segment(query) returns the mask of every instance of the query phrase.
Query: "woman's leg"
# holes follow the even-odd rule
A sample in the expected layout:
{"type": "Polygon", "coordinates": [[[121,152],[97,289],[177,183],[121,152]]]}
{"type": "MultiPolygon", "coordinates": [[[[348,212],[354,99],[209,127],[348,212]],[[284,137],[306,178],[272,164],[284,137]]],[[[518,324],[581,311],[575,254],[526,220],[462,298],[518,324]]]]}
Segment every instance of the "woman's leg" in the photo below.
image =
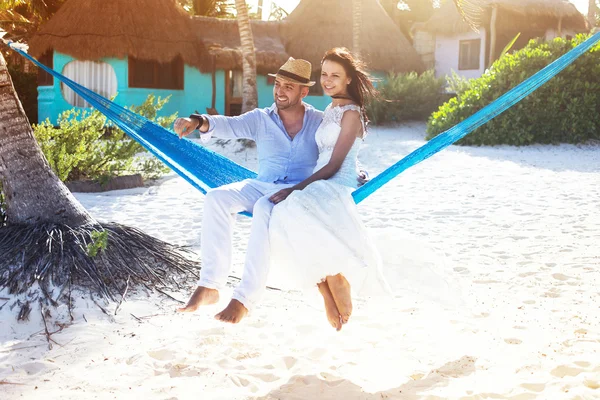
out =
{"type": "Polygon", "coordinates": [[[353,307],[351,297],[351,290],[350,285],[346,278],[341,273],[334,276],[327,276],[326,280],[338,310],[342,318],[342,323],[346,324],[351,316],[353,307]]]}
{"type": "Polygon", "coordinates": [[[331,325],[338,331],[340,331],[342,327],[342,323],[340,313],[337,307],[327,282],[326,281],[318,284],[318,288],[324,299],[325,308],[327,317],[331,325]]]}

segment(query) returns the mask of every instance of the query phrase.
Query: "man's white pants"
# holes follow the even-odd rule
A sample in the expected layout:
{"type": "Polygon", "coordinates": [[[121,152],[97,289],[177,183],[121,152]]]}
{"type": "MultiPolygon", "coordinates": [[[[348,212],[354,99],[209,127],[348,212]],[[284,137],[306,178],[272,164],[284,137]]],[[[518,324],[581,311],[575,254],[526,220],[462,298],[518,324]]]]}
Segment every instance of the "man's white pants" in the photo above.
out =
{"type": "Polygon", "coordinates": [[[249,179],[244,181],[222,186],[209,191],[205,199],[202,226],[201,247],[202,267],[198,286],[216,289],[221,289],[226,283],[232,264],[232,233],[235,222],[236,214],[244,211],[251,212],[253,216],[244,269],[240,285],[234,290],[233,299],[240,301],[248,310],[256,305],[264,291],[270,266],[269,223],[272,209],[274,205],[268,198],[281,189],[293,186],[289,184],[278,184],[249,179]]]}

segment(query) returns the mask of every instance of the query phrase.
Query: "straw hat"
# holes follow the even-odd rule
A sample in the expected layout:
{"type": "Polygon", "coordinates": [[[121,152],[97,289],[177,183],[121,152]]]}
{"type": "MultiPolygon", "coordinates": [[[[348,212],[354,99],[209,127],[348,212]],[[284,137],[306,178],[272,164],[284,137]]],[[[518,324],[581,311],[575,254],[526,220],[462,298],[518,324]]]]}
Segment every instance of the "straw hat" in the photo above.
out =
{"type": "Polygon", "coordinates": [[[278,78],[298,84],[306,86],[312,86],[316,83],[310,80],[312,67],[310,62],[302,59],[295,59],[290,57],[276,74],[268,74],[269,76],[278,78]]]}

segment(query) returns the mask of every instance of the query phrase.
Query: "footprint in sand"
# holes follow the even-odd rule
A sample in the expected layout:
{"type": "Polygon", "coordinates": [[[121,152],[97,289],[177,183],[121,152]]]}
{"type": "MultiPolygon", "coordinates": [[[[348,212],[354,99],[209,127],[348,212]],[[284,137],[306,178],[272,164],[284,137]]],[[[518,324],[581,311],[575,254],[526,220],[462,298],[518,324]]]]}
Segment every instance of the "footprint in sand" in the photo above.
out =
{"type": "Polygon", "coordinates": [[[551,374],[559,378],[563,378],[566,376],[576,376],[583,372],[585,372],[583,369],[571,367],[564,365],[562,365],[557,367],[551,371],[551,374]]]}
{"type": "Polygon", "coordinates": [[[53,363],[37,361],[33,361],[35,362],[30,362],[23,364],[20,368],[25,371],[29,375],[33,375],[37,374],[41,372],[48,372],[55,369],[60,368],[53,363]]]}
{"type": "Polygon", "coordinates": [[[169,361],[174,359],[175,357],[175,353],[171,350],[164,348],[165,349],[152,350],[147,352],[148,355],[153,358],[160,361],[169,361]]]}
{"type": "Polygon", "coordinates": [[[596,389],[600,389],[600,383],[597,381],[587,379],[583,382],[586,387],[596,390],[596,389]]]}
{"type": "Polygon", "coordinates": [[[295,357],[287,356],[285,357],[282,358],[282,359],[285,365],[286,369],[290,370],[292,368],[296,365],[298,361],[295,357]]]}
{"type": "Polygon", "coordinates": [[[564,281],[566,281],[570,279],[577,279],[573,277],[572,277],[559,273],[554,273],[556,274],[552,274],[552,277],[557,280],[564,281]]]}
{"type": "Polygon", "coordinates": [[[538,274],[538,272],[526,272],[524,273],[520,273],[518,276],[523,278],[531,276],[538,274]]]}
{"type": "Polygon", "coordinates": [[[503,340],[508,344],[521,344],[522,342],[522,340],[515,338],[507,338],[503,340]]]}
{"type": "Polygon", "coordinates": [[[589,362],[585,361],[576,361],[573,363],[581,367],[586,368],[590,367],[592,365],[589,362]]]}
{"type": "Polygon", "coordinates": [[[520,386],[530,391],[532,391],[538,393],[542,392],[545,389],[546,385],[542,383],[525,383],[520,386]]]}
{"type": "Polygon", "coordinates": [[[186,377],[196,377],[204,375],[209,375],[207,374],[214,372],[209,368],[202,368],[192,367],[186,364],[175,364],[170,367],[168,371],[171,378],[186,377]]]}
{"type": "Polygon", "coordinates": [[[555,288],[551,288],[548,292],[543,293],[541,297],[556,298],[557,298],[561,297],[560,292],[560,290],[555,288]]]}

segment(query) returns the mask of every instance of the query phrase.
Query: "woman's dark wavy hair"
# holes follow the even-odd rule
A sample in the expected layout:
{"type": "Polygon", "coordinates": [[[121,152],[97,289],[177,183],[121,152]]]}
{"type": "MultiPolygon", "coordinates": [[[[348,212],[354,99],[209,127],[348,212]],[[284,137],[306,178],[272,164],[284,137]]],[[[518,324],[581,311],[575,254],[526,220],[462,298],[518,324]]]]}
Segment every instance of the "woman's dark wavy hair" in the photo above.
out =
{"type": "Polygon", "coordinates": [[[347,75],[352,79],[348,87],[348,96],[361,108],[366,124],[368,121],[365,111],[365,104],[378,96],[378,93],[373,84],[373,79],[366,71],[366,65],[358,57],[354,55],[345,47],[337,47],[326,52],[321,62],[321,66],[327,60],[339,63],[343,66],[347,75]]]}

